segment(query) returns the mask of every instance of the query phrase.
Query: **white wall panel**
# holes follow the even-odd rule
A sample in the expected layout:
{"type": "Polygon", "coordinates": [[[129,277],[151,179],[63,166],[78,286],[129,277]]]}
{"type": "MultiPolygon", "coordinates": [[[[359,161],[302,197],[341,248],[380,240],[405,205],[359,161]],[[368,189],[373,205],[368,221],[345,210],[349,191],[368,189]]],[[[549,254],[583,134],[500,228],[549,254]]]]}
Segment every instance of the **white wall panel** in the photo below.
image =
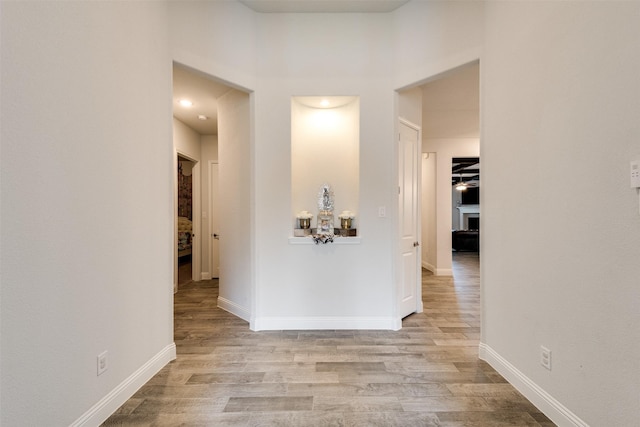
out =
{"type": "MultiPolygon", "coordinates": [[[[483,142],[481,147],[483,191],[482,289],[484,314],[481,341],[495,354],[513,367],[511,374],[519,373],[559,402],[580,420],[581,425],[637,425],[640,344],[639,313],[640,293],[640,221],[637,192],[629,187],[629,161],[640,154],[640,54],[640,4],[633,2],[532,2],[506,3],[490,2],[487,7],[485,56],[481,64],[483,79],[483,142]],[[552,350],[552,371],[545,370],[539,363],[541,344],[552,350]]],[[[570,424],[556,412],[554,417],[559,424],[570,424]]]]}
{"type": "MultiPolygon", "coordinates": [[[[173,340],[172,311],[173,219],[172,184],[174,177],[171,135],[171,65],[168,52],[166,7],[162,2],[3,2],[1,8],[2,66],[1,75],[2,153],[1,180],[2,184],[1,395],[0,425],[69,425],[158,355],[165,354],[159,365],[150,365],[145,374],[151,374],[170,359],[173,340]],[[97,355],[108,350],[108,371],[96,376],[97,355]]],[[[118,395],[111,405],[130,396],[118,395]]]]}

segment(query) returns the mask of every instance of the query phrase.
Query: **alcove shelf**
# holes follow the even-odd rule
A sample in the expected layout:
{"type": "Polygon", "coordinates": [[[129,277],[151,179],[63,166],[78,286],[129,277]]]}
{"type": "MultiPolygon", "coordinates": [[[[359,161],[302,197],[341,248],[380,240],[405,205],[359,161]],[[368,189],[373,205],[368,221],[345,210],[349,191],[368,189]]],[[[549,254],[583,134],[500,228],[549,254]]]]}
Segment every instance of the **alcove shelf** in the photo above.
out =
{"type": "MultiPolygon", "coordinates": [[[[291,213],[293,219],[301,212],[313,212],[314,223],[318,224],[320,211],[326,211],[334,215],[346,211],[358,213],[359,201],[360,101],[358,96],[292,96],[291,101],[291,213]],[[319,191],[326,187],[330,188],[333,203],[330,209],[323,209],[319,204],[319,191]]],[[[336,235],[336,239],[325,244],[360,244],[359,236],[340,236],[336,235]]],[[[295,234],[289,238],[290,244],[316,244],[312,237],[295,234]]]]}

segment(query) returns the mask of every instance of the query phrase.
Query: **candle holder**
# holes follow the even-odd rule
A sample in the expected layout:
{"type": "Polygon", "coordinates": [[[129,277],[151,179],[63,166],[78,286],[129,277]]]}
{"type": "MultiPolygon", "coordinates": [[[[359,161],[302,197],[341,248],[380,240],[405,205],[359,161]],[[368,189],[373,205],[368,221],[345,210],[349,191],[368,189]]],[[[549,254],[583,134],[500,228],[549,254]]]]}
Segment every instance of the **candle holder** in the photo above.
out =
{"type": "Polygon", "coordinates": [[[298,218],[299,226],[299,228],[304,229],[309,229],[310,227],[311,219],[309,218],[298,218]]]}
{"type": "Polygon", "coordinates": [[[355,215],[353,212],[346,210],[342,212],[337,216],[340,218],[341,224],[341,228],[344,229],[350,229],[352,226],[352,220],[354,219],[355,215]]]}

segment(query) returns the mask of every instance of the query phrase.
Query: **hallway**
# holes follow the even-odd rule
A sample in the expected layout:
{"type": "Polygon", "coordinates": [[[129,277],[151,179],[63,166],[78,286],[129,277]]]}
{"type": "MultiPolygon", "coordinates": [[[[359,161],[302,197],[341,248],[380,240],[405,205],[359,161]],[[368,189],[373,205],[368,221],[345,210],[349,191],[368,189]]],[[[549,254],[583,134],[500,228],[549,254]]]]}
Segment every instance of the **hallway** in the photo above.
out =
{"type": "Polygon", "coordinates": [[[414,314],[404,319],[401,331],[291,331],[251,332],[247,323],[216,307],[218,289],[216,280],[186,284],[175,296],[175,340],[178,355],[176,360],[164,368],[107,420],[104,425],[166,426],[185,425],[222,426],[488,426],[549,427],[554,425],[488,365],[477,358],[480,327],[479,257],[477,253],[454,253],[454,277],[434,276],[423,269],[424,313],[414,314]]]}

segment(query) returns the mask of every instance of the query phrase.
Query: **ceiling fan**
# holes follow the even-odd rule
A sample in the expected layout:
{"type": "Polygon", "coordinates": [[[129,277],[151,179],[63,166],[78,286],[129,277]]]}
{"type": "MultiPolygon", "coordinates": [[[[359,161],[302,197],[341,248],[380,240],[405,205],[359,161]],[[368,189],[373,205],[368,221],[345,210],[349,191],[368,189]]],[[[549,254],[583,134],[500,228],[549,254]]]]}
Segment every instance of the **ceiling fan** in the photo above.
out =
{"type": "Polygon", "coordinates": [[[479,157],[454,157],[452,160],[452,185],[459,191],[464,191],[468,188],[475,188],[480,186],[479,178],[480,169],[479,167],[479,157]]]}
{"type": "Polygon", "coordinates": [[[454,188],[458,191],[464,191],[468,189],[469,188],[474,188],[479,187],[479,181],[475,180],[473,176],[471,180],[465,182],[462,177],[461,173],[460,176],[459,180],[454,183],[454,188]]]}

